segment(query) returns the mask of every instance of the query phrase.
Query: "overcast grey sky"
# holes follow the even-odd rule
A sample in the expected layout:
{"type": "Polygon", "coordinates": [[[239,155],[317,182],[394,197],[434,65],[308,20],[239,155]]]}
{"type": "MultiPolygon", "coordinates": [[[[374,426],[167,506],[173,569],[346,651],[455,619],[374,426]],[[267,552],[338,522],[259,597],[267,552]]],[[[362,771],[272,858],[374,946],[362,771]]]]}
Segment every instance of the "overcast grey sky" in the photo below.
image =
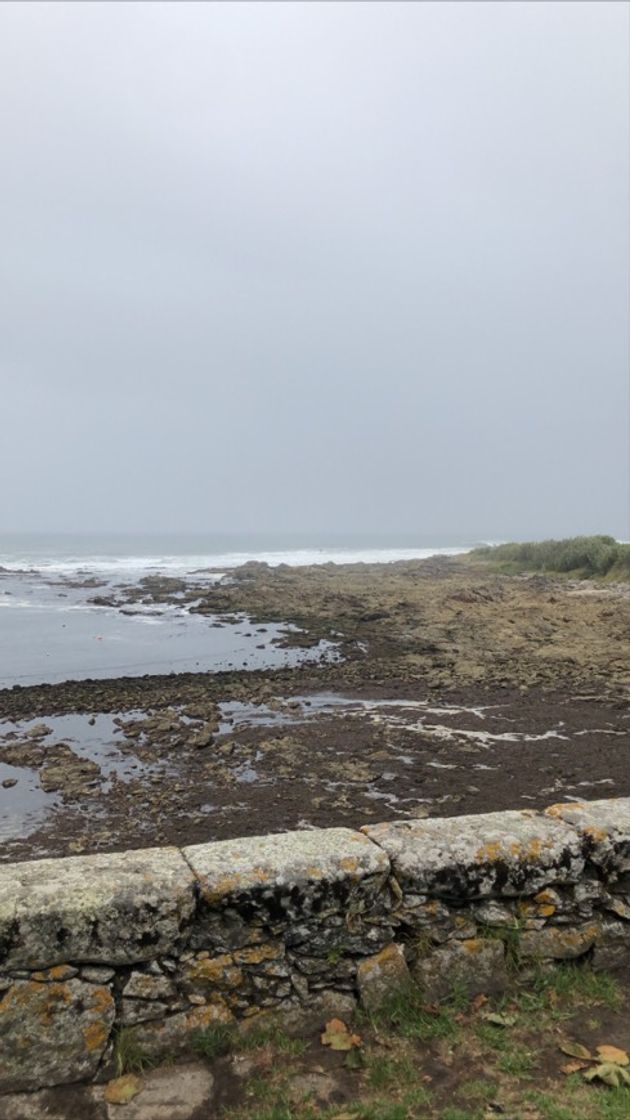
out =
{"type": "Polygon", "coordinates": [[[0,4],[0,376],[2,392],[0,528],[20,530],[370,530],[503,536],[605,531],[628,537],[629,7],[623,3],[68,3],[5,3],[0,4]]]}

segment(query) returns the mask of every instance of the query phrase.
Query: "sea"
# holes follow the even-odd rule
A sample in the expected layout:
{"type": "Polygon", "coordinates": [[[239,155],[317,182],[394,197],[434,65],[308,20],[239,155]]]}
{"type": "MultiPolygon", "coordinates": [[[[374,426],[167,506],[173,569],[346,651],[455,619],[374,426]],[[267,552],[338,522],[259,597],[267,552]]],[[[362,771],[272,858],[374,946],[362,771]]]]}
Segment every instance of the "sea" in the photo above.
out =
{"type": "Polygon", "coordinates": [[[464,553],[481,542],[408,536],[192,534],[0,534],[0,689],[73,680],[287,666],[306,660],[333,660],[340,655],[333,641],[306,648],[285,644],[292,627],[278,625],[254,626],[245,615],[224,619],[191,613],[190,604],[139,604],[131,615],[89,600],[138,583],[147,576],[170,576],[204,586],[229,578],[230,571],[248,561],[295,566],[334,563],[382,563],[464,553]]]}

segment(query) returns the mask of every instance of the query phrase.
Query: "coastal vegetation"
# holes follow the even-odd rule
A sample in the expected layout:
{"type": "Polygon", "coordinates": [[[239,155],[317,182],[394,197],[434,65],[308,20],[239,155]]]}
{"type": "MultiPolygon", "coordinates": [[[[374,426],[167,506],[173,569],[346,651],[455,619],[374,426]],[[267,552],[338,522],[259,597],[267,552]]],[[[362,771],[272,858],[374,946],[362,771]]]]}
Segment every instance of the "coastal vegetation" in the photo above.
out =
{"type": "Polygon", "coordinates": [[[513,542],[476,548],[469,555],[472,560],[485,562],[507,573],[530,571],[566,574],[583,577],[602,577],[625,580],[630,579],[630,543],[623,543],[608,535],[595,535],[560,539],[524,542],[513,542]]]}
{"type": "Polygon", "coordinates": [[[402,987],[374,1012],[359,1012],[350,1026],[352,1046],[334,1047],[318,1032],[295,1048],[282,1030],[233,1031],[220,1037],[215,1027],[199,1038],[198,1052],[218,1077],[227,1069],[244,1067],[248,1073],[235,1081],[224,1102],[224,1120],[486,1120],[498,1114],[530,1120],[622,1120],[630,1115],[630,1090],[621,1074],[629,1054],[618,1048],[628,1037],[628,1014],[623,985],[607,973],[595,972],[587,962],[568,962],[553,969],[538,966],[515,972],[511,989],[503,995],[468,998],[460,991],[438,1004],[427,1003],[418,987],[402,987]],[[602,1064],[601,1054],[612,1056],[615,1061],[602,1064]]]}

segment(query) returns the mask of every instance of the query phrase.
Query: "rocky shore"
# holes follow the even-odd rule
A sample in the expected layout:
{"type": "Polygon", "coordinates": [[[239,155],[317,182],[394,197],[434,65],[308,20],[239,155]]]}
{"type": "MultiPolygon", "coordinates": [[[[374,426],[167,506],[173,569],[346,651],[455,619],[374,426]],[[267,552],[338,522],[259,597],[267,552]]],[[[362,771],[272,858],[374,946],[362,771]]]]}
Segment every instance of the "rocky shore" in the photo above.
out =
{"type": "Polygon", "coordinates": [[[217,583],[152,578],[108,592],[103,607],[127,612],[176,602],[213,622],[245,615],[258,626],[282,621],[301,628],[285,640],[309,647],[324,639],[338,644],[340,661],[278,670],[125,678],[10,689],[0,692],[0,760],[7,774],[5,792],[18,805],[27,772],[38,774],[38,809],[32,826],[4,839],[4,860],[165,843],[194,843],[284,829],[356,824],[385,819],[459,814],[519,806],[538,807],[563,798],[630,795],[628,697],[630,693],[630,585],[531,575],[501,575],[463,558],[370,565],[326,565],[297,568],[247,564],[217,583]]]}

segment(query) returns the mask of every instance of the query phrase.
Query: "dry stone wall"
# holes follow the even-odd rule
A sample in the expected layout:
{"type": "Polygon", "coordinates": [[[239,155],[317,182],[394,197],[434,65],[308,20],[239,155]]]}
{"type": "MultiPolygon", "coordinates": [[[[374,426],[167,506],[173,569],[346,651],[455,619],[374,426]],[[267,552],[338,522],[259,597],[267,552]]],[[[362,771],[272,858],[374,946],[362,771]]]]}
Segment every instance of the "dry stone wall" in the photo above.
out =
{"type": "Polygon", "coordinates": [[[336,1014],[349,1016],[359,1000],[370,1010],[400,984],[419,983],[431,1002],[461,985],[472,994],[505,988],[511,963],[587,958],[597,968],[614,968],[630,963],[630,799],[551,806],[546,812],[516,811],[447,819],[409,820],[366,827],[358,832],[339,827],[199,845],[0,865],[0,1093],[112,1077],[116,1049],[125,1034],[150,1057],[174,1056],[190,1048],[197,1033],[217,1023],[242,1025],[262,1015],[279,1015],[289,1029],[336,1014]]]}

